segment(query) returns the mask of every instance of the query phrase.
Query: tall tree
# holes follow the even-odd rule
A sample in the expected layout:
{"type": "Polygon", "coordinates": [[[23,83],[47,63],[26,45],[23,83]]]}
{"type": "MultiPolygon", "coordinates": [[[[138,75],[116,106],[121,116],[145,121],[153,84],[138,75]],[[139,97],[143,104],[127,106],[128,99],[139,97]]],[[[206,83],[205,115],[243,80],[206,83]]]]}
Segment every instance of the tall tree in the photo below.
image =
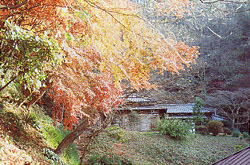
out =
{"type": "MultiPolygon", "coordinates": [[[[53,109],[53,117],[55,121],[62,122],[66,128],[72,129],[72,133],[67,136],[58,146],[55,153],[62,153],[66,147],[70,144],[86,130],[88,126],[93,125],[100,116],[105,116],[122,101],[120,97],[126,87],[122,83],[123,80],[130,82],[131,87],[137,90],[144,88],[149,89],[153,88],[154,84],[149,84],[150,74],[154,69],[161,73],[166,70],[173,72],[177,72],[194,61],[198,54],[197,47],[190,47],[181,42],[165,38],[162,34],[152,28],[138,15],[136,6],[129,2],[124,0],[112,1],[107,0],[103,1],[95,0],[41,0],[5,1],[1,1],[0,13],[2,29],[6,31],[6,22],[10,22],[24,31],[35,37],[44,34],[52,44],[57,45],[54,57],[62,64],[55,67],[50,63],[51,67],[47,68],[46,72],[49,77],[51,82],[48,87],[50,90],[50,95],[56,104],[56,108],[53,109]]],[[[173,4],[182,9],[181,0],[179,4],[173,4]]],[[[27,60],[23,60],[20,65],[24,66],[27,60]]],[[[37,49],[41,48],[41,45],[36,45],[37,49]]],[[[2,53],[10,53],[9,49],[2,53]]],[[[18,56],[23,55],[19,51],[18,56]]],[[[47,51],[49,57],[51,53],[47,51]]]]}

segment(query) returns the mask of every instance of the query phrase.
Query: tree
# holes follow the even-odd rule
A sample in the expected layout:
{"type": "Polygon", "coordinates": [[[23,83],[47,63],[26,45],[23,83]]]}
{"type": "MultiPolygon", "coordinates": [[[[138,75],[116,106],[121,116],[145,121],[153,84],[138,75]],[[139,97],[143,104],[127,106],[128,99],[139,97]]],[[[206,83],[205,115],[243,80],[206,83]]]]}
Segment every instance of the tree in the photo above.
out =
{"type": "Polygon", "coordinates": [[[6,81],[8,73],[11,73],[11,80],[2,87],[1,86],[0,91],[4,89],[7,85],[13,81],[18,77],[20,82],[26,81],[26,87],[30,89],[33,88],[42,88],[42,81],[44,81],[46,77],[46,71],[50,69],[54,64],[55,66],[57,62],[54,55],[58,52],[58,47],[57,43],[48,38],[47,38],[46,34],[42,33],[35,36],[33,31],[29,32],[16,25],[12,23],[7,20],[5,24],[5,28],[0,30],[0,46],[0,54],[1,78],[6,81]]]}
{"type": "Polygon", "coordinates": [[[164,76],[154,74],[151,80],[161,82],[157,91],[146,91],[144,94],[165,103],[186,103],[194,102],[194,98],[197,96],[202,98],[218,90],[236,90],[240,88],[246,88],[250,87],[249,68],[250,68],[249,61],[249,38],[250,32],[246,29],[249,29],[249,12],[242,12],[249,7],[249,3],[237,3],[237,1],[228,1],[204,1],[204,4],[199,1],[191,1],[196,4],[188,7],[189,11],[180,19],[158,12],[152,13],[148,10],[144,10],[145,17],[166,36],[186,41],[190,45],[198,45],[200,54],[195,64],[176,75],[172,75],[166,72],[164,76]],[[213,3],[205,3],[207,2],[215,2],[213,3]],[[236,12],[237,8],[239,12],[236,12]],[[192,6],[193,10],[190,9],[192,6]]]}
{"type": "MultiPolygon", "coordinates": [[[[54,59],[58,59],[60,64],[55,67],[49,62],[52,67],[47,69],[47,81],[51,82],[47,87],[50,91],[50,95],[57,107],[53,109],[53,117],[55,121],[62,122],[67,130],[68,127],[72,132],[59,145],[55,152],[59,154],[78,137],[90,126],[95,124],[98,119],[109,114],[109,112],[122,102],[121,97],[126,86],[121,83],[124,81],[130,82],[130,86],[137,90],[144,88],[149,89],[154,88],[154,84],[149,84],[150,74],[154,69],[161,73],[166,70],[173,72],[177,72],[194,61],[198,54],[197,47],[190,47],[184,44],[184,42],[167,39],[160,33],[154,29],[151,29],[148,25],[136,12],[136,6],[129,2],[124,0],[115,1],[67,0],[69,1],[59,0],[55,1],[47,0],[36,1],[34,0],[12,1],[1,1],[0,14],[2,27],[5,31],[7,21],[19,27],[31,35],[35,37],[44,34],[52,44],[57,45],[54,59]]],[[[28,60],[24,60],[19,64],[23,67],[28,60]]],[[[37,49],[41,48],[40,44],[35,46],[37,49]]],[[[47,52],[46,56],[50,56],[52,52],[47,52]]],[[[6,49],[5,54],[11,52],[6,49]]]]}
{"type": "Polygon", "coordinates": [[[195,104],[193,108],[193,120],[195,124],[197,124],[201,125],[204,120],[202,117],[205,115],[203,114],[205,113],[201,112],[201,108],[204,106],[204,102],[203,99],[202,99],[198,97],[196,97],[195,100],[195,104]]]}
{"type": "Polygon", "coordinates": [[[250,89],[248,88],[242,88],[236,91],[218,91],[211,96],[206,97],[206,104],[215,108],[217,108],[217,114],[224,116],[230,121],[232,122],[233,127],[238,128],[239,128],[239,125],[247,124],[250,118],[250,110],[249,112],[250,106],[250,89]]]}

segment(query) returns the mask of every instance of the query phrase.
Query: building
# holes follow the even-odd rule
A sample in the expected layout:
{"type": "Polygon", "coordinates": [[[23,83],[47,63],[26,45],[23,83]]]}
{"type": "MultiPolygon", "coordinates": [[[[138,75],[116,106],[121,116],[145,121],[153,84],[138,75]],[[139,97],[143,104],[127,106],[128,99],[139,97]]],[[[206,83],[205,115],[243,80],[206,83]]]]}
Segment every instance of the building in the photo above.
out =
{"type": "MultiPolygon", "coordinates": [[[[130,97],[126,99],[126,103],[125,106],[121,107],[117,110],[117,113],[120,119],[116,121],[116,125],[117,124],[123,128],[131,130],[132,129],[137,128],[134,130],[141,131],[150,131],[152,126],[159,117],[162,118],[166,115],[169,118],[174,118],[185,119],[192,118],[193,116],[193,109],[195,104],[194,103],[182,104],[156,104],[151,100],[147,98],[130,97]],[[132,122],[129,117],[132,112],[137,112],[140,116],[140,120],[136,122],[138,123],[137,124],[133,123],[132,122]],[[133,126],[130,125],[132,124],[133,126]]],[[[214,112],[212,109],[210,109],[202,107],[201,110],[202,115],[203,113],[203,118],[210,119],[212,119],[214,112]]]]}

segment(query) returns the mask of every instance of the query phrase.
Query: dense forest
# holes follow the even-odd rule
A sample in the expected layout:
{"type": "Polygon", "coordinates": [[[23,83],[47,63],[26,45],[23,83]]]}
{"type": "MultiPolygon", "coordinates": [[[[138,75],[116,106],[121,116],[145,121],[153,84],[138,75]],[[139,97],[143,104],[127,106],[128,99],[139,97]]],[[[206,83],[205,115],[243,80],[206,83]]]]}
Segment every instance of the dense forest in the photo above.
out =
{"type": "Polygon", "coordinates": [[[200,98],[205,101],[204,106],[216,109],[216,113],[227,119],[234,128],[242,131],[247,131],[247,124],[250,119],[250,34],[249,30],[250,6],[249,2],[241,0],[235,1],[222,0],[218,1],[188,0],[119,0],[115,1],[103,0],[4,0],[0,2],[0,127],[1,132],[0,140],[8,141],[9,137],[13,137],[16,145],[23,150],[24,142],[29,144],[29,138],[35,136],[32,146],[49,157],[55,156],[55,160],[66,153],[75,152],[70,150],[75,145],[74,141],[83,145],[80,150],[82,161],[90,143],[111,121],[117,108],[124,103],[124,99],[133,93],[153,100],[157,103],[194,103],[196,98],[200,98]],[[48,145],[42,141],[47,138],[48,145]]]}

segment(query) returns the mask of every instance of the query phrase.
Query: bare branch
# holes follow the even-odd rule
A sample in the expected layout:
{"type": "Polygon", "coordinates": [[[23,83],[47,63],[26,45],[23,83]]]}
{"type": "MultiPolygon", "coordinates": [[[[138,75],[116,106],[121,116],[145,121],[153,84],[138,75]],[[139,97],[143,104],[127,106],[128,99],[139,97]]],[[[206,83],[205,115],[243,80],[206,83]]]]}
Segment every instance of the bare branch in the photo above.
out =
{"type": "Polygon", "coordinates": [[[220,1],[224,1],[222,0],[210,1],[206,1],[200,0],[202,3],[207,4],[211,4],[216,3],[220,1]]]}
{"type": "Polygon", "coordinates": [[[94,3],[87,0],[83,0],[91,6],[101,10],[107,13],[108,14],[116,21],[120,24],[126,29],[128,28],[121,22],[110,13],[110,12],[96,4],[94,4],[94,3]]]}
{"type": "Polygon", "coordinates": [[[215,33],[212,29],[207,26],[208,29],[215,35],[220,38],[222,38],[219,34],[215,33]]]}

